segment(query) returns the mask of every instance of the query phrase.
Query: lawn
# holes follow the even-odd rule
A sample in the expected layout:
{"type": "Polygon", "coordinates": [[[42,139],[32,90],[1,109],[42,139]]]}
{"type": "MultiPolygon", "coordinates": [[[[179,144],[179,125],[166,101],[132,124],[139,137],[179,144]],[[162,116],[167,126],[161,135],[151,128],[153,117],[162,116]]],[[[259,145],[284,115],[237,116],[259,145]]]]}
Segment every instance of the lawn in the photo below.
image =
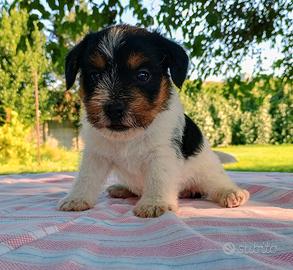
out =
{"type": "Polygon", "coordinates": [[[58,172],[65,171],[67,172],[72,171],[76,171],[78,167],[79,158],[80,154],[76,151],[70,151],[63,149],[46,146],[41,148],[41,162],[40,164],[34,160],[30,161],[25,161],[14,159],[4,164],[0,164],[0,174],[26,173],[32,173],[53,172],[58,172]]]}
{"type": "MultiPolygon", "coordinates": [[[[244,146],[240,146],[218,147],[214,149],[232,154],[237,158],[238,163],[225,165],[226,170],[249,171],[263,171],[272,172],[276,171],[283,172],[293,172],[293,145],[248,145],[244,146]]],[[[78,151],[67,151],[63,149],[51,149],[47,147],[42,151],[42,162],[39,164],[35,161],[24,163],[25,162],[15,160],[6,164],[0,164],[0,174],[23,173],[55,172],[64,171],[76,171],[78,167],[79,155],[78,151]]]]}
{"type": "Polygon", "coordinates": [[[255,145],[237,146],[221,147],[215,148],[219,151],[233,154],[237,158],[238,162],[233,164],[229,164],[225,165],[226,170],[249,171],[263,171],[272,172],[276,171],[281,172],[293,172],[293,144],[290,145],[255,145]]]}

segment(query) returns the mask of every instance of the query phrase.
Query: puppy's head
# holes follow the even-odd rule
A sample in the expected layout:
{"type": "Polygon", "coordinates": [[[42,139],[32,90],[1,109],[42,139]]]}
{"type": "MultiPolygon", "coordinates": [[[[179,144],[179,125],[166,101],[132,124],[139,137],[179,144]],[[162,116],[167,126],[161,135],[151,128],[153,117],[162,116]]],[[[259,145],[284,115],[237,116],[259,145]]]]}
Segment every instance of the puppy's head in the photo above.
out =
{"type": "Polygon", "coordinates": [[[66,60],[65,73],[67,90],[73,86],[77,73],[80,72],[80,95],[84,103],[87,117],[90,124],[107,135],[111,134],[116,137],[141,129],[147,128],[158,114],[168,108],[168,102],[171,92],[171,81],[180,88],[186,76],[188,64],[188,58],[182,47],[157,33],[153,33],[141,28],[124,25],[119,25],[107,28],[99,32],[89,34],[68,53],[66,60]]]}

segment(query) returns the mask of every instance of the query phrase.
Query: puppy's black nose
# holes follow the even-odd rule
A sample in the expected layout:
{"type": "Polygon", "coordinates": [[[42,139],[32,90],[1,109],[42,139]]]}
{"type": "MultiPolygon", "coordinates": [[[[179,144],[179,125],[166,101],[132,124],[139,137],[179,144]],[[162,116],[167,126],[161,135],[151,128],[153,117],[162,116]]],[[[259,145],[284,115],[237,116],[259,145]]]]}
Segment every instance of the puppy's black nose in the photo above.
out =
{"type": "Polygon", "coordinates": [[[126,106],[125,105],[122,101],[114,101],[116,102],[107,103],[104,107],[104,111],[107,117],[109,117],[110,120],[114,121],[118,121],[122,118],[125,111],[126,106]]]}

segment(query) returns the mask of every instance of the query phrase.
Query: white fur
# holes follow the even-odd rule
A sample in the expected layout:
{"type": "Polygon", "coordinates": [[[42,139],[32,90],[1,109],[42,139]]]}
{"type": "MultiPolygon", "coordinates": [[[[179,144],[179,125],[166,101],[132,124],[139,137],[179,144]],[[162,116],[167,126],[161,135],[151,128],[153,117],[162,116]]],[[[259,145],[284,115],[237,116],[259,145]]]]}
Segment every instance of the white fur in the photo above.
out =
{"type": "Polygon", "coordinates": [[[141,129],[124,132],[112,132],[106,129],[96,130],[84,118],[83,122],[82,133],[85,143],[85,147],[79,173],[69,194],[59,204],[60,210],[83,210],[94,206],[97,197],[109,173],[115,171],[123,185],[141,197],[134,210],[136,215],[145,217],[152,216],[157,216],[168,210],[176,210],[178,193],[185,189],[195,189],[207,195],[208,198],[220,203],[221,205],[229,207],[237,206],[245,202],[248,198],[248,192],[242,190],[226,175],[218,158],[212,151],[206,139],[202,150],[199,154],[188,159],[178,158],[171,144],[171,138],[175,127],[182,133],[184,126],[184,113],[177,94],[174,88],[169,103],[169,109],[159,113],[147,129],[141,129]],[[89,207],[82,207],[79,202],[86,202],[89,207]]]}
{"type": "Polygon", "coordinates": [[[104,36],[102,41],[100,42],[98,47],[107,57],[112,58],[114,57],[114,49],[118,47],[123,43],[123,39],[124,33],[123,28],[120,28],[114,27],[112,28],[111,28],[108,34],[104,36]]]}

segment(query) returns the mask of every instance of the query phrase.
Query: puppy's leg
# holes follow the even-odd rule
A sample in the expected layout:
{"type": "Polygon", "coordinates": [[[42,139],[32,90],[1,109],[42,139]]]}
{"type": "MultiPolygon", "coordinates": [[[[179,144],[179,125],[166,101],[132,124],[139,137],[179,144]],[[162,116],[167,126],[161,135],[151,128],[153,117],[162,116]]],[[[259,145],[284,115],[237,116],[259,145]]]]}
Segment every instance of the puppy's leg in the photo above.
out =
{"type": "Polygon", "coordinates": [[[110,197],[115,198],[121,198],[123,199],[131,197],[137,197],[137,195],[130,191],[126,186],[119,184],[115,184],[110,186],[107,188],[107,191],[110,197]]]}
{"type": "Polygon", "coordinates": [[[237,207],[244,204],[249,198],[249,192],[246,190],[239,187],[230,179],[228,175],[226,175],[224,171],[220,171],[212,173],[207,174],[204,178],[202,182],[201,187],[204,193],[207,194],[208,199],[210,199],[218,203],[223,207],[229,207],[227,208],[237,207]]]}
{"type": "Polygon", "coordinates": [[[175,211],[177,210],[177,199],[178,191],[179,175],[179,171],[178,164],[181,162],[176,162],[176,158],[172,158],[167,155],[163,157],[152,157],[149,162],[149,165],[146,170],[146,177],[145,177],[143,193],[141,198],[136,205],[133,211],[136,216],[143,217],[157,217],[163,214],[168,210],[175,211]]]}
{"type": "Polygon", "coordinates": [[[110,170],[110,166],[109,162],[105,159],[96,155],[96,154],[90,151],[85,151],[82,160],[79,173],[75,181],[71,190],[67,196],[60,201],[58,205],[58,209],[64,211],[81,211],[89,209],[94,207],[97,197],[101,190],[101,188],[106,179],[108,175],[110,170]]]}
{"type": "Polygon", "coordinates": [[[196,186],[198,187],[202,194],[207,195],[207,198],[212,200],[218,203],[224,207],[236,207],[241,205],[245,203],[249,198],[249,193],[248,191],[237,186],[230,178],[225,172],[219,160],[215,154],[211,150],[208,146],[204,146],[203,151],[194,158],[187,162],[191,163],[187,166],[194,166],[195,169],[194,176],[196,186]]]}

